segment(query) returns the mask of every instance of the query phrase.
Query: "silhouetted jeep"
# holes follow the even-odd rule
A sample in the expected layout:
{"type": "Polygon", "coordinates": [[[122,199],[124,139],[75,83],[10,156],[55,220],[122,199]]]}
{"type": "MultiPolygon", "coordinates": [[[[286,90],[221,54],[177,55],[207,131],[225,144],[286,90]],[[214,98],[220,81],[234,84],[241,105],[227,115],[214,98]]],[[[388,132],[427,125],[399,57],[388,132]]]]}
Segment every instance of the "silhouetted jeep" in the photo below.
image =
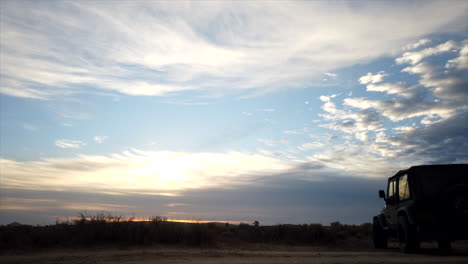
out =
{"type": "Polygon", "coordinates": [[[379,196],[385,200],[386,206],[379,215],[373,217],[373,240],[375,248],[386,248],[388,238],[393,237],[398,238],[401,251],[405,253],[411,253],[417,251],[422,240],[437,240],[440,251],[448,253],[451,249],[451,241],[468,239],[468,164],[454,164],[452,165],[432,165],[414,166],[406,170],[402,170],[388,179],[387,196],[383,190],[379,190],[379,196]]]}

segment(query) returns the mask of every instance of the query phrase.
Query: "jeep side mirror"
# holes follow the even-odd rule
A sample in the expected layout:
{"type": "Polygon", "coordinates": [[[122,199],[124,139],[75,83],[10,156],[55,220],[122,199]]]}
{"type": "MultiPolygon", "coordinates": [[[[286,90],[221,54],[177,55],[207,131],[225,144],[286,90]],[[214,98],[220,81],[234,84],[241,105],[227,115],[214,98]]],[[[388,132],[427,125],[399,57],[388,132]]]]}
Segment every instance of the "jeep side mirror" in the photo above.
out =
{"type": "Polygon", "coordinates": [[[384,190],[379,190],[379,197],[385,199],[385,194],[384,190]]]}

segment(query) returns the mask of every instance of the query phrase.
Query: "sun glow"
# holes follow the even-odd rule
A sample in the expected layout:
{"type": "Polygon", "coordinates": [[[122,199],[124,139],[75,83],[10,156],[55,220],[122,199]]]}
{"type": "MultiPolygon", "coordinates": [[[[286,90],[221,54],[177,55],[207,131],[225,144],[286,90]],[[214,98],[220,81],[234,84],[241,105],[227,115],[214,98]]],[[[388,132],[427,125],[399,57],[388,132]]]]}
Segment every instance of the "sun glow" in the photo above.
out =
{"type": "Polygon", "coordinates": [[[45,159],[37,161],[18,161],[2,159],[2,187],[11,189],[20,188],[40,190],[53,189],[84,188],[97,192],[132,193],[136,192],[148,194],[155,193],[164,193],[173,194],[187,189],[215,187],[220,185],[229,186],[241,184],[240,175],[249,175],[254,176],[260,174],[264,176],[286,171],[294,166],[291,163],[263,155],[237,152],[217,153],[193,153],[162,151],[144,151],[133,149],[133,150],[107,156],[95,156],[79,155],[75,158],[45,159]]]}

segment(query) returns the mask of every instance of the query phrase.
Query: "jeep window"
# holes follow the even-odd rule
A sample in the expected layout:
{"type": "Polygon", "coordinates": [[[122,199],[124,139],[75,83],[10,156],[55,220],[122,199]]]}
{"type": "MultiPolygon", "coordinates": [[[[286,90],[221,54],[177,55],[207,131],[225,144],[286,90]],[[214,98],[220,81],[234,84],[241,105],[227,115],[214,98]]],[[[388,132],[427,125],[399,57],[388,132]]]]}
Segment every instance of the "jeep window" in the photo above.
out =
{"type": "Polygon", "coordinates": [[[389,182],[388,187],[387,198],[394,197],[396,189],[395,182],[397,181],[393,180],[389,182]]]}
{"type": "Polygon", "coordinates": [[[409,192],[409,188],[408,184],[407,175],[405,174],[399,178],[398,184],[399,200],[401,201],[409,199],[410,194],[409,192]]]}

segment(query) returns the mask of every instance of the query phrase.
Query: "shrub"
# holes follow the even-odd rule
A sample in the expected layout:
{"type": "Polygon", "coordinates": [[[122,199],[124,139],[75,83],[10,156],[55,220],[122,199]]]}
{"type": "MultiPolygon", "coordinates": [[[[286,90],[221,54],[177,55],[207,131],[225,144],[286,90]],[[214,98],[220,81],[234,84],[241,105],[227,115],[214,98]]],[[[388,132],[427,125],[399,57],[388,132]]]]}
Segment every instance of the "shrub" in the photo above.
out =
{"type": "Polygon", "coordinates": [[[183,223],[171,222],[161,216],[154,216],[144,221],[134,221],[134,218],[127,218],[120,216],[114,216],[101,212],[94,215],[88,215],[82,212],[74,220],[56,221],[55,225],[39,226],[22,225],[18,224],[6,226],[0,226],[0,249],[18,249],[39,248],[63,246],[92,246],[98,244],[138,245],[167,244],[175,244],[195,246],[213,245],[217,243],[234,242],[275,243],[327,245],[348,239],[369,239],[371,232],[371,224],[353,225],[347,225],[336,222],[331,223],[329,227],[318,224],[310,224],[296,225],[282,224],[271,226],[260,226],[257,221],[252,225],[242,223],[238,225],[218,223],[183,223]]]}

